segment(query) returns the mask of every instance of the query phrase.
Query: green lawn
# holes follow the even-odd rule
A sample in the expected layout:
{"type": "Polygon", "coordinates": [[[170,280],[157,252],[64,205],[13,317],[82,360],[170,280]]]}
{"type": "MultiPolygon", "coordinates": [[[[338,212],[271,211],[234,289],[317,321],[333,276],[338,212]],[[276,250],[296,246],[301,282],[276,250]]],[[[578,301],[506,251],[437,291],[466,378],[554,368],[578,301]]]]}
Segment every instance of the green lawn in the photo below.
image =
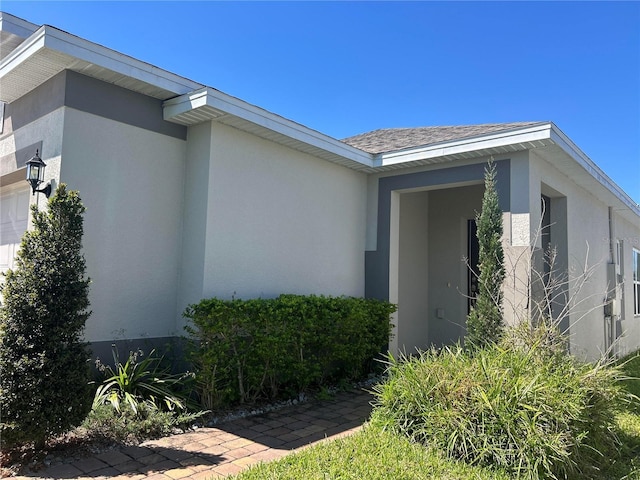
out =
{"type": "MultiPolygon", "coordinates": [[[[445,459],[437,452],[412,443],[406,439],[368,425],[361,431],[349,437],[317,445],[274,462],[255,466],[233,478],[237,480],[285,480],[289,479],[328,480],[347,479],[360,480],[414,480],[421,479],[491,480],[509,479],[508,475],[485,468],[469,466],[461,462],[445,459]]],[[[640,402],[636,401],[627,410],[618,414],[615,419],[623,445],[620,458],[616,459],[598,476],[596,480],[640,480],[640,402]]],[[[640,378],[640,355],[636,355],[624,364],[624,371],[630,377],[640,378]]],[[[631,393],[640,396],[640,380],[627,380],[624,387],[631,393]]]]}
{"type": "Polygon", "coordinates": [[[290,480],[326,480],[340,479],[365,480],[369,479],[390,480],[454,479],[467,480],[507,480],[507,476],[487,470],[468,466],[463,463],[446,460],[433,451],[428,450],[403,438],[370,426],[351,436],[320,444],[271,463],[260,464],[234,478],[244,480],[263,480],[267,479],[290,480]]]}

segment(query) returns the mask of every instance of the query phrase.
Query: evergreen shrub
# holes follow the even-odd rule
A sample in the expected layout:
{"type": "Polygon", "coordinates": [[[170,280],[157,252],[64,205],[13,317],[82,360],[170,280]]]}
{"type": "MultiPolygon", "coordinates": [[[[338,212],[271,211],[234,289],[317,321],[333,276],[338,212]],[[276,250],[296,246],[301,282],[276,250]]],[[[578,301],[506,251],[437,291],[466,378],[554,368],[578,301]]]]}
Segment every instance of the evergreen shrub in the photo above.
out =
{"type": "Polygon", "coordinates": [[[282,295],[274,299],[231,300],[207,299],[187,308],[185,315],[191,322],[187,328],[192,340],[192,355],[202,404],[205,408],[214,409],[263,400],[271,400],[287,395],[297,394],[311,387],[319,387],[359,378],[372,370],[374,358],[386,348],[391,330],[390,315],[396,310],[394,305],[380,300],[345,297],[282,295]]]}
{"type": "Polygon", "coordinates": [[[502,211],[499,206],[499,200],[496,188],[496,174],[495,165],[491,160],[485,169],[485,191],[483,197],[481,212],[476,215],[477,231],[477,236],[479,244],[479,261],[478,294],[467,320],[467,333],[465,341],[469,348],[481,348],[488,344],[498,342],[503,332],[503,315],[502,306],[503,300],[502,285],[505,277],[504,254],[502,243],[503,226],[502,211]]]}
{"type": "Polygon", "coordinates": [[[32,206],[33,230],[25,232],[16,260],[16,269],[8,271],[2,289],[3,304],[0,310],[0,435],[3,450],[19,444],[33,443],[41,447],[47,438],[66,431],[80,424],[90,409],[92,403],[90,385],[89,354],[81,338],[85,323],[90,314],[88,297],[89,281],[85,276],[85,261],[81,252],[82,244],[84,207],[76,191],[67,191],[65,185],[60,185],[50,200],[46,212],[32,206]]]}

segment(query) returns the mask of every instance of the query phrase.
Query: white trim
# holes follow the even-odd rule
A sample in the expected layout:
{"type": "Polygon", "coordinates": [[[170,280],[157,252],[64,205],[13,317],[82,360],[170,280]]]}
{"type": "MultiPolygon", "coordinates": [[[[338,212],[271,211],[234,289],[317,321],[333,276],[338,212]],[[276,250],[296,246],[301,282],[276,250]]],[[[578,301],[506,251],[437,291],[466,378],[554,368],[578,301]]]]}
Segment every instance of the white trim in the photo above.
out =
{"type": "Polygon", "coordinates": [[[640,217],[640,207],[583,152],[552,122],[545,122],[533,126],[451,141],[442,142],[421,147],[399,150],[381,154],[374,156],[374,168],[380,169],[397,164],[401,168],[402,164],[418,161],[509,146],[523,146],[522,150],[535,148],[534,142],[546,141],[547,144],[555,144],[565,152],[581,168],[600,185],[608,190],[619,201],[636,215],[640,217]]]}
{"type": "Polygon", "coordinates": [[[601,185],[611,192],[614,196],[637,215],[640,216],[640,206],[625,192],[572,141],[554,124],[552,124],[551,135],[551,140],[561,148],[581,167],[593,178],[601,185]]]}
{"type": "Polygon", "coordinates": [[[0,11],[0,31],[7,32],[16,36],[26,38],[36,31],[39,27],[39,26],[13,15],[0,11]]]}
{"type": "MultiPolygon", "coordinates": [[[[80,60],[122,75],[157,87],[178,94],[183,94],[202,87],[203,85],[192,81],[131,57],[67,33],[50,26],[43,25],[19,46],[0,63],[0,78],[7,74],[28,60],[32,56],[43,49],[47,49],[70,57],[70,63],[80,60]]],[[[72,67],[70,65],[61,65],[61,70],[72,67]]]]}
{"type": "Polygon", "coordinates": [[[356,162],[370,169],[373,165],[372,156],[365,152],[319,132],[214,89],[206,87],[197,91],[168,100],[164,102],[164,120],[173,121],[178,117],[191,111],[199,109],[206,109],[208,119],[215,119],[224,115],[230,115],[241,119],[292,139],[356,162]]]}
{"type": "Polygon", "coordinates": [[[131,57],[48,26],[44,26],[48,32],[46,46],[77,58],[127,76],[179,94],[185,93],[201,87],[203,85],[131,57]]]}
{"type": "Polygon", "coordinates": [[[389,152],[377,155],[374,163],[374,167],[381,167],[448,155],[452,155],[486,149],[531,142],[550,138],[551,123],[545,123],[530,127],[505,131],[457,140],[441,142],[425,146],[389,152]]]}
{"type": "Polygon", "coordinates": [[[357,170],[373,172],[395,166],[399,168],[414,166],[412,162],[502,148],[515,147],[522,150],[556,144],[580,167],[600,185],[613,194],[617,200],[639,217],[640,207],[565,135],[551,122],[479,136],[390,152],[374,156],[328,136],[221,92],[136,59],[46,25],[36,29],[35,25],[2,12],[0,19],[2,30],[19,35],[32,34],[0,62],[0,79],[38,55],[52,54],[53,69],[42,71],[43,77],[34,81],[39,81],[62,70],[86,63],[180,96],[164,103],[164,119],[187,125],[228,115],[291,139],[300,146],[307,145],[352,162],[349,166],[357,170]],[[189,112],[197,114],[190,117],[189,112]]]}
{"type": "Polygon", "coordinates": [[[0,78],[3,77],[17,67],[26,60],[44,47],[44,40],[45,28],[44,26],[39,29],[30,37],[21,44],[0,62],[0,78]]]}

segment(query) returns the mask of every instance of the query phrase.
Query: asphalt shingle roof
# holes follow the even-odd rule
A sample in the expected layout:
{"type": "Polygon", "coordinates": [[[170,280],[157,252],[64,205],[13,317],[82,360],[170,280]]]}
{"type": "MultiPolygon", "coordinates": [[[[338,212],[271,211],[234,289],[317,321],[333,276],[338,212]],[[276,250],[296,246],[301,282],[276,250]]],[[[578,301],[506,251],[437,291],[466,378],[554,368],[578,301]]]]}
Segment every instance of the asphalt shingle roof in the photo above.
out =
{"type": "Polygon", "coordinates": [[[515,122],[511,123],[488,124],[459,126],[447,126],[404,128],[381,129],[346,138],[341,141],[371,154],[376,154],[416,147],[424,146],[438,143],[485,135],[491,133],[536,125],[546,122],[515,122]]]}

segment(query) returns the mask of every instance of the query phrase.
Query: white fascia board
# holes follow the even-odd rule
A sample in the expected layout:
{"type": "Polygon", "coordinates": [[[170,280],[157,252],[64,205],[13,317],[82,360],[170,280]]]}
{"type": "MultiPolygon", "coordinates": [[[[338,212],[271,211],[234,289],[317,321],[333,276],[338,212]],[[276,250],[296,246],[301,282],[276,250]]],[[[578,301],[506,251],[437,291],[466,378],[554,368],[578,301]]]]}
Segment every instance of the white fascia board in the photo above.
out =
{"type": "Polygon", "coordinates": [[[20,65],[28,58],[43,48],[44,48],[44,41],[45,27],[43,26],[34,33],[17,48],[6,57],[3,60],[0,64],[0,78],[20,65]]]}
{"type": "Polygon", "coordinates": [[[616,198],[638,216],[640,217],[640,205],[636,204],[634,200],[602,170],[574,143],[556,126],[552,123],[551,135],[551,139],[581,167],[601,185],[611,192],[616,198]]]}
{"type": "Polygon", "coordinates": [[[550,138],[551,123],[542,123],[530,127],[506,131],[458,140],[437,143],[426,146],[379,154],[374,163],[374,167],[380,167],[421,160],[500,147],[509,145],[527,143],[550,138]]]}
{"type": "Polygon", "coordinates": [[[61,31],[47,26],[47,33],[45,46],[85,61],[135,79],[140,80],[178,94],[182,94],[202,87],[202,85],[175,74],[107,48],[61,31]]]}
{"type": "Polygon", "coordinates": [[[0,12],[0,31],[5,32],[24,38],[30,37],[40,26],[14,16],[5,12],[0,12]]]}
{"type": "Polygon", "coordinates": [[[164,119],[169,121],[174,117],[200,107],[207,106],[227,115],[231,115],[296,140],[356,162],[368,167],[372,167],[372,155],[319,132],[314,130],[214,89],[205,88],[198,91],[172,99],[164,101],[164,119]]]}
{"type": "Polygon", "coordinates": [[[0,64],[0,76],[28,60],[30,56],[42,49],[45,48],[123,75],[138,80],[142,81],[177,94],[183,94],[202,87],[202,85],[131,57],[64,32],[48,25],[41,27],[26,40],[0,64]]]}
{"type": "MultiPolygon", "coordinates": [[[[163,116],[164,120],[169,121],[178,116],[196,109],[208,106],[209,89],[205,87],[181,96],[166,100],[163,104],[163,116]]],[[[225,113],[221,111],[221,115],[225,113]]]]}

